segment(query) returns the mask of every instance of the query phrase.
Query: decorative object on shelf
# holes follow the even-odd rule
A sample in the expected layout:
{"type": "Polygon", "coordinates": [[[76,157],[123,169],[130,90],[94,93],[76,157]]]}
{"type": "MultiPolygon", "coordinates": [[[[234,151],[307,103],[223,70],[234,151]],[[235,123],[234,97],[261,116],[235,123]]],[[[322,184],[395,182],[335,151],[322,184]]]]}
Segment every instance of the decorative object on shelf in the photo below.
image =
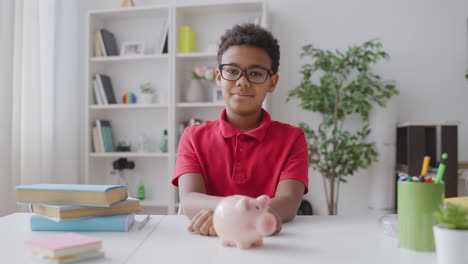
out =
{"type": "Polygon", "coordinates": [[[223,93],[222,95],[222,90],[218,87],[215,88],[214,87],[212,91],[213,93],[213,99],[212,97],[213,101],[213,102],[218,103],[222,103],[224,102],[223,93]]]}
{"type": "Polygon", "coordinates": [[[144,183],[143,179],[140,179],[137,190],[137,193],[136,198],[140,200],[145,200],[146,196],[145,184],[144,183]]]}
{"type": "Polygon", "coordinates": [[[303,46],[301,56],[307,56],[314,61],[303,65],[301,70],[302,78],[301,83],[294,89],[289,92],[288,101],[292,98],[300,99],[300,105],[303,109],[322,114],[322,120],[316,129],[312,129],[305,123],[299,124],[303,129],[308,140],[309,158],[310,166],[320,172],[323,178],[328,211],[331,216],[337,214],[339,184],[346,181],[346,176],[353,175],[360,169],[368,168],[378,157],[375,144],[366,140],[371,131],[369,127],[369,115],[374,103],[384,108],[390,99],[399,92],[392,83],[383,81],[380,76],[372,73],[371,66],[379,61],[388,57],[381,43],[375,40],[366,41],[363,45],[350,47],[346,52],[322,50],[309,45],[303,46]],[[356,115],[361,116],[362,126],[355,132],[343,129],[343,125],[348,117],[356,115]],[[314,73],[321,77],[318,82],[311,78],[314,73]]]}
{"type": "Polygon", "coordinates": [[[131,145],[124,141],[119,141],[116,147],[116,151],[119,152],[130,152],[131,150],[131,145]]]}
{"type": "Polygon", "coordinates": [[[206,89],[212,89],[217,88],[215,82],[214,83],[215,77],[215,71],[213,67],[206,67],[196,66],[192,72],[192,79],[189,86],[186,91],[186,99],[185,97],[186,102],[207,102],[207,94],[206,89]]]}
{"type": "Polygon", "coordinates": [[[122,103],[125,104],[136,104],[137,100],[137,99],[136,95],[132,92],[128,92],[124,94],[122,98],[122,103]]]}
{"type": "Polygon", "coordinates": [[[185,101],[188,102],[202,102],[206,101],[205,90],[201,80],[192,79],[189,85],[186,90],[185,101]]]}
{"type": "Polygon", "coordinates": [[[159,147],[161,152],[165,153],[168,152],[168,132],[166,128],[163,133],[163,135],[161,139],[159,147]]]}
{"type": "Polygon", "coordinates": [[[182,26],[180,27],[179,28],[179,33],[178,52],[181,53],[190,53],[195,51],[195,36],[194,32],[192,28],[188,26],[182,26]]]}
{"type": "Polygon", "coordinates": [[[119,178],[119,184],[123,185],[127,187],[128,185],[128,183],[124,173],[124,170],[128,169],[129,170],[133,170],[135,167],[135,162],[127,159],[128,158],[119,158],[112,163],[113,170],[115,170],[111,173],[115,174],[115,171],[117,171],[119,178]]]}
{"type": "Polygon", "coordinates": [[[465,247],[468,243],[468,209],[460,205],[449,203],[446,202],[440,209],[434,213],[435,222],[434,229],[434,235],[437,258],[437,263],[442,264],[459,264],[466,263],[468,259],[468,252],[465,247]]]}
{"type": "Polygon", "coordinates": [[[147,82],[148,83],[141,84],[140,87],[140,93],[138,103],[141,104],[151,104],[154,102],[156,94],[155,95],[155,91],[152,86],[151,83],[147,82]]]}
{"type": "Polygon", "coordinates": [[[123,42],[122,45],[120,54],[123,56],[127,56],[142,55],[144,54],[144,43],[142,42],[123,42]]]}
{"type": "Polygon", "coordinates": [[[129,7],[134,7],[135,5],[135,4],[134,0],[122,0],[120,6],[123,8],[127,7],[131,6],[129,7]]]}

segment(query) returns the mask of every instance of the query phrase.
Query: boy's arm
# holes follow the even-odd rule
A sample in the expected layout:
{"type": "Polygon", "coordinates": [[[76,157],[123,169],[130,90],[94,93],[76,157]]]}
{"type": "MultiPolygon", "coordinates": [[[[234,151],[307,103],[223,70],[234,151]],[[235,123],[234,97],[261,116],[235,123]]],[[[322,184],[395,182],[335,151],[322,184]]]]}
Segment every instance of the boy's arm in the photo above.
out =
{"type": "Polygon", "coordinates": [[[223,197],[207,195],[203,177],[200,173],[187,173],[179,176],[179,192],[180,200],[184,214],[191,219],[198,213],[203,209],[214,210],[218,203],[223,197]]]}
{"type": "Polygon", "coordinates": [[[270,206],[279,216],[283,222],[291,221],[296,215],[304,194],[305,187],[303,183],[297,180],[291,179],[284,179],[279,182],[275,195],[270,204],[270,206]]]}

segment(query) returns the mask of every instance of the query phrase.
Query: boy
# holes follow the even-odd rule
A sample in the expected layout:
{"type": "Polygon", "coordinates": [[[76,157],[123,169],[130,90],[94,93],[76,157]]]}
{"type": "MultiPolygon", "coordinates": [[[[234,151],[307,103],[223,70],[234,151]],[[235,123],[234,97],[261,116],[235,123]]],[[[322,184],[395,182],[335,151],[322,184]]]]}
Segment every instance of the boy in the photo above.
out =
{"type": "Polygon", "coordinates": [[[308,191],[308,148],[302,129],[271,120],[269,115],[261,106],[267,94],[273,92],[278,81],[279,44],[272,34],[259,26],[253,24],[235,25],[221,37],[217,58],[219,66],[216,72],[216,81],[222,92],[226,107],[221,113],[219,119],[199,125],[190,126],[185,129],[178,146],[177,159],[172,184],[178,187],[182,207],[185,215],[193,220],[187,230],[204,235],[216,236],[212,221],[213,210],[223,197],[238,194],[250,196],[255,198],[263,194],[269,195],[272,199],[269,210],[277,219],[277,233],[281,230],[282,222],[292,220],[295,216],[303,196],[308,191]]]}

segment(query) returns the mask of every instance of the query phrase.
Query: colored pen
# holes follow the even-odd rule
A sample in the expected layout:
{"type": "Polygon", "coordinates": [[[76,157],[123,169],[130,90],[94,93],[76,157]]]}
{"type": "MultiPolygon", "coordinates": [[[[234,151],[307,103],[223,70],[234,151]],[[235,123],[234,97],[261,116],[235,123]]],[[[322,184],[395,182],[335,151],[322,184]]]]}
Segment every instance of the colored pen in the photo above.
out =
{"type": "Polygon", "coordinates": [[[423,163],[421,171],[421,174],[419,174],[423,177],[425,177],[427,174],[430,162],[430,156],[424,156],[423,163]]]}
{"type": "Polygon", "coordinates": [[[447,153],[443,153],[442,156],[442,160],[440,161],[437,173],[436,178],[434,181],[434,183],[439,183],[441,182],[445,171],[446,165],[445,163],[448,157],[448,155],[447,153]]]}

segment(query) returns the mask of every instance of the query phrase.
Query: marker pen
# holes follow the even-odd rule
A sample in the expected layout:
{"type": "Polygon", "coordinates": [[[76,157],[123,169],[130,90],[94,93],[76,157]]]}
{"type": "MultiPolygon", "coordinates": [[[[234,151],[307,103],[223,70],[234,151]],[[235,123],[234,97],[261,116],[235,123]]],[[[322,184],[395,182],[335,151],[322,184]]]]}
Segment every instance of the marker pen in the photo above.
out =
{"type": "Polygon", "coordinates": [[[442,160],[440,161],[437,173],[436,178],[434,181],[436,184],[441,182],[445,171],[447,158],[448,158],[448,154],[447,153],[443,153],[442,156],[442,160]]]}

